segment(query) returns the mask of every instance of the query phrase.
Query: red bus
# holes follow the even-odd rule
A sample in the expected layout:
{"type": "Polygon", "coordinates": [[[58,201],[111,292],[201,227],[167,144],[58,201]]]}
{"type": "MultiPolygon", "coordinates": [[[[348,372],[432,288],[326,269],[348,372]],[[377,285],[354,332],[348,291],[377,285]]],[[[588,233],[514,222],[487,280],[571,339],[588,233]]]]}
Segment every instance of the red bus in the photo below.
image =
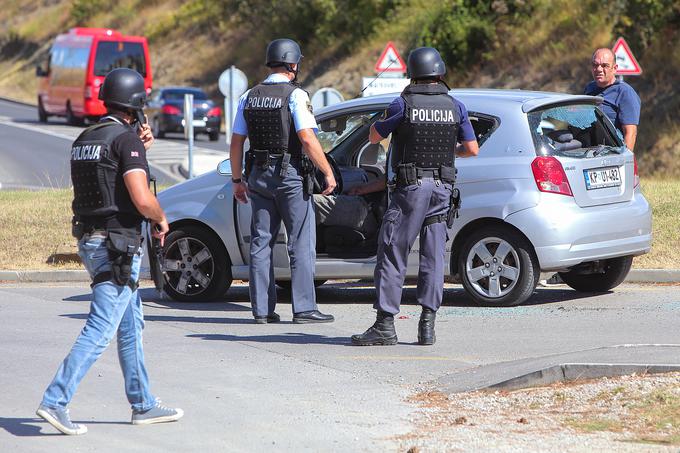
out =
{"type": "Polygon", "coordinates": [[[65,116],[70,124],[82,124],[85,119],[95,120],[106,113],[104,105],[98,98],[99,90],[104,78],[112,69],[124,67],[136,70],[145,78],[145,86],[149,94],[152,84],[152,75],[147,41],[145,37],[123,35],[119,32],[111,29],[95,28],[73,28],[68,32],[57,36],[45,61],[35,69],[39,80],[37,101],[39,121],[46,122],[49,116],[65,116]]]}

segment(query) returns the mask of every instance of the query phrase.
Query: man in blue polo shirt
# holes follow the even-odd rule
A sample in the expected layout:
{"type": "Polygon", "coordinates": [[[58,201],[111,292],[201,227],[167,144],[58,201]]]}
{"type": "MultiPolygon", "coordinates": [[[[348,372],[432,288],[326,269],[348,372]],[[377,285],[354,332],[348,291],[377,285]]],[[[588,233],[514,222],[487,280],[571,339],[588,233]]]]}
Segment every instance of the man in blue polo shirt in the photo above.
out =
{"type": "Polygon", "coordinates": [[[594,52],[591,62],[591,68],[594,80],[585,87],[584,94],[603,97],[603,102],[600,107],[601,111],[607,116],[621,133],[627,147],[632,151],[635,145],[640,114],[640,98],[632,87],[625,82],[616,80],[616,73],[617,67],[615,55],[611,49],[601,47],[594,52]]]}
{"type": "Polygon", "coordinates": [[[393,133],[391,165],[395,176],[389,206],[383,218],[378,240],[377,260],[374,275],[377,299],[373,307],[377,310],[376,322],[362,334],[352,335],[351,340],[353,345],[393,345],[398,342],[393,319],[399,311],[409,254],[416,237],[420,236],[417,299],[422,308],[418,329],[418,344],[431,345],[435,343],[435,332],[434,328],[436,313],[442,303],[447,232],[454,212],[454,182],[455,178],[454,157],[469,157],[478,155],[479,147],[464,105],[450,96],[448,87],[442,79],[447,69],[437,49],[422,46],[409,53],[407,66],[411,84],[389,105],[384,118],[371,126],[369,137],[370,143],[378,143],[393,133]]]}

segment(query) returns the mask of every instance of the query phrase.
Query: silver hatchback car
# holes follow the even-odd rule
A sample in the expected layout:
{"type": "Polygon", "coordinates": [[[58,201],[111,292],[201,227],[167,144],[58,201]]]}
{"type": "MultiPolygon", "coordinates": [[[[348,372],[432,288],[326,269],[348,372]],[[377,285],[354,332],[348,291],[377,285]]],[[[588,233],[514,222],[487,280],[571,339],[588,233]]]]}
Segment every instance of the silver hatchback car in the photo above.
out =
{"type": "MultiPolygon", "coordinates": [[[[566,284],[579,291],[606,291],[620,284],[629,272],[633,257],[649,252],[651,244],[651,209],[640,189],[636,162],[633,153],[626,148],[610,121],[597,108],[601,98],[531,91],[460,89],[449,93],[466,105],[480,146],[479,157],[456,160],[462,203],[460,214],[449,233],[446,252],[449,275],[458,277],[468,294],[480,305],[511,306],[525,302],[534,292],[541,271],[558,272],[566,284]]],[[[172,226],[163,251],[157,255],[150,254],[153,279],[173,300],[200,301],[223,297],[234,279],[248,280],[251,205],[234,202],[227,160],[213,171],[160,192],[159,199],[172,226]]],[[[385,176],[390,177],[390,137],[373,146],[368,141],[368,130],[398,93],[346,101],[318,111],[319,139],[344,190],[385,176]]],[[[317,228],[316,283],[339,278],[373,278],[378,236],[321,224],[317,228]]],[[[275,278],[280,286],[289,286],[290,272],[283,227],[273,250],[275,278]]],[[[380,224],[389,199],[389,192],[367,195],[370,212],[380,224]]],[[[418,276],[418,241],[411,249],[407,277],[418,276]]]]}

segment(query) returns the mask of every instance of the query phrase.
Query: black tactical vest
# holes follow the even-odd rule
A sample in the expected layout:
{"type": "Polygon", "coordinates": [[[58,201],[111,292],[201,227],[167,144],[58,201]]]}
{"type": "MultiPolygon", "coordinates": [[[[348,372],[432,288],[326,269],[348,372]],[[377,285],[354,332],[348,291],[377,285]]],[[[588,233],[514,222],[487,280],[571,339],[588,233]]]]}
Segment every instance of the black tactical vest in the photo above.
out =
{"type": "Polygon", "coordinates": [[[435,169],[441,166],[454,167],[455,150],[460,122],[459,110],[453,98],[448,94],[448,90],[443,83],[436,84],[411,84],[404,89],[401,95],[405,103],[404,121],[398,126],[394,133],[393,142],[394,155],[392,160],[395,173],[398,163],[414,163],[418,168],[435,169]]]}
{"type": "Polygon", "coordinates": [[[295,156],[300,156],[302,147],[294,127],[293,118],[289,108],[289,99],[294,90],[299,88],[289,83],[280,83],[266,84],[262,83],[252,88],[249,92],[244,110],[244,115],[247,126],[251,149],[260,150],[267,150],[273,153],[279,153],[288,152],[295,156]]]}
{"type": "Polygon", "coordinates": [[[74,193],[72,208],[74,214],[84,219],[103,220],[113,217],[119,214],[139,216],[138,212],[127,196],[126,200],[116,200],[116,185],[121,183],[122,178],[118,178],[118,162],[112,151],[112,145],[117,136],[130,130],[130,127],[112,120],[102,122],[90,127],[83,131],[73,144],[71,151],[71,177],[74,193]]]}

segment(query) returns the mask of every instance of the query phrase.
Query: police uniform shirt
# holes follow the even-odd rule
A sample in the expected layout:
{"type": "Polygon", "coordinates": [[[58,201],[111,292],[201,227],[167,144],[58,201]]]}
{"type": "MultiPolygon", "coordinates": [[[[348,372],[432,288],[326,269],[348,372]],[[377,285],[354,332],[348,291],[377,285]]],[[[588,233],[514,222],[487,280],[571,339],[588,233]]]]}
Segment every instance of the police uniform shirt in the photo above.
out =
{"type": "Polygon", "coordinates": [[[146,150],[143,143],[137,134],[133,129],[129,129],[114,139],[111,149],[112,159],[118,162],[118,170],[116,179],[114,196],[118,207],[125,211],[134,212],[138,214],[120,213],[115,216],[114,222],[119,224],[114,226],[119,226],[125,228],[139,227],[144,218],[138,212],[131,199],[123,178],[127,174],[134,172],[144,172],[149,182],[149,169],[146,154],[146,150]]]}
{"type": "Polygon", "coordinates": [[[623,132],[622,125],[638,125],[639,121],[641,105],[640,98],[632,87],[627,83],[620,81],[616,81],[612,84],[606,87],[602,88],[598,86],[595,81],[591,81],[584,89],[584,94],[594,96],[599,96],[603,98],[603,102],[600,106],[600,110],[610,119],[617,129],[623,132]]]}
{"type": "MultiPolygon", "coordinates": [[[[385,118],[374,123],[376,131],[383,137],[387,137],[390,133],[394,132],[405,118],[405,103],[402,97],[398,96],[389,106],[385,114],[385,118]]],[[[458,108],[459,112],[460,123],[457,140],[459,142],[463,142],[477,140],[467,112],[466,107],[459,101],[454,99],[455,103],[458,108]]]]}
{"type": "MultiPolygon", "coordinates": [[[[304,129],[312,129],[316,132],[318,129],[317,123],[311,110],[311,103],[308,95],[303,89],[295,89],[290,96],[288,105],[295,125],[295,130],[298,132],[304,129]]],[[[249,94],[249,90],[240,97],[232,131],[237,134],[247,136],[248,132],[247,126],[244,115],[245,104],[249,94]]],[[[270,74],[262,83],[266,84],[289,83],[289,78],[282,74],[270,74]]]]}

